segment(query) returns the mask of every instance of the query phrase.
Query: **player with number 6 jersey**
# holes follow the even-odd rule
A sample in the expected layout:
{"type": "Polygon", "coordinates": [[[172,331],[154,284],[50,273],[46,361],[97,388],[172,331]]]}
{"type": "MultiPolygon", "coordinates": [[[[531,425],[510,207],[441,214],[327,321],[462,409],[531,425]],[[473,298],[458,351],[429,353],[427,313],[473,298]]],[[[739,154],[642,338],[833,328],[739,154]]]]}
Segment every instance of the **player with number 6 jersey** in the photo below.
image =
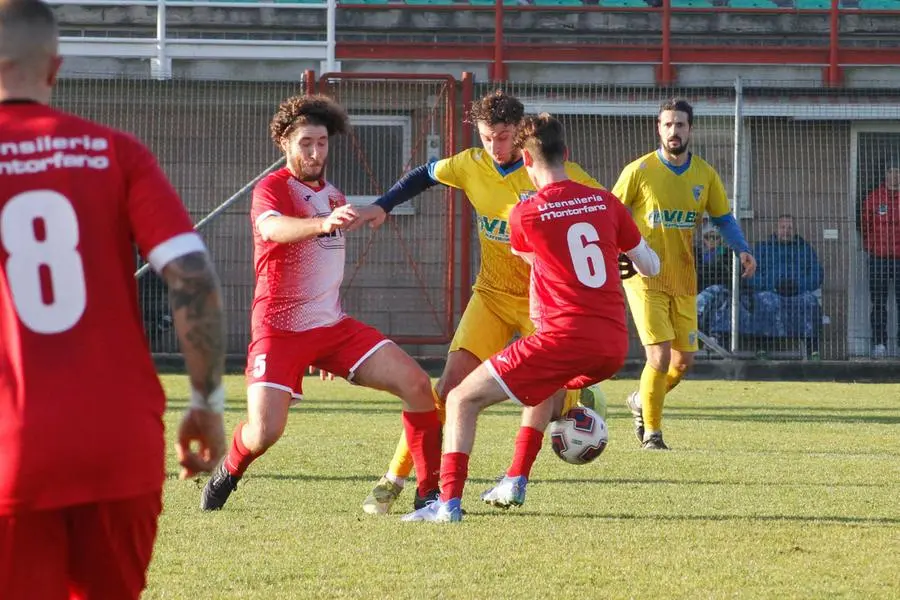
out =
{"type": "Polygon", "coordinates": [[[59,64],[57,26],[51,8],[37,0],[0,0],[0,595],[5,599],[138,598],[144,587],[156,533],[165,476],[164,395],[145,338],[136,294],[134,245],[169,285],[174,323],[181,342],[193,390],[190,406],[179,427],[177,448],[184,478],[212,468],[224,453],[222,373],[224,369],[223,324],[219,284],[205,248],[179,198],[150,152],[132,136],[48,107],[59,64]],[[200,441],[201,451],[191,452],[191,441],[200,441]]]}
{"type": "MultiPolygon", "coordinates": [[[[629,213],[613,194],[569,180],[564,164],[567,153],[561,123],[547,113],[526,119],[517,137],[527,172],[538,192],[511,209],[511,250],[531,264],[530,305],[536,332],[518,340],[485,361],[451,391],[448,398],[439,500],[404,517],[408,521],[458,521],[462,519],[461,501],[479,413],[489,406],[510,398],[527,407],[547,402],[560,388],[573,389],[599,383],[616,373],[623,363],[628,347],[624,297],[621,289],[618,263],[620,252],[625,252],[642,275],[653,276],[659,272],[659,259],[643,239],[629,213]]],[[[508,481],[510,486],[522,485],[526,482],[508,481]]]]}
{"type": "MultiPolygon", "coordinates": [[[[475,210],[479,228],[481,263],[471,298],[465,308],[452,339],[444,369],[434,389],[435,403],[442,412],[447,393],[486,359],[507,345],[513,338],[533,333],[534,326],[529,316],[529,266],[510,252],[509,214],[517,203],[533,194],[535,189],[525,170],[520,150],[515,147],[516,136],[526,110],[521,101],[500,89],[472,102],[469,108],[469,120],[476,126],[482,147],[469,149],[411,170],[372,205],[360,208],[360,216],[378,227],[393,208],[435,185],[442,184],[462,190],[475,210]]],[[[598,387],[571,390],[547,403],[523,409],[512,459],[505,476],[526,481],[542,447],[544,432],[551,420],[558,418],[580,403],[592,407],[600,396],[598,387]]],[[[399,496],[412,469],[405,437],[401,437],[387,471],[363,502],[364,512],[385,515],[399,496]]],[[[519,506],[524,500],[524,487],[511,492],[500,483],[482,493],[482,501],[497,507],[519,506]]],[[[603,187],[575,163],[566,161],[564,166],[568,177],[596,188],[603,187]]],[[[416,496],[413,503],[415,509],[424,506],[430,499],[416,496]]]]}

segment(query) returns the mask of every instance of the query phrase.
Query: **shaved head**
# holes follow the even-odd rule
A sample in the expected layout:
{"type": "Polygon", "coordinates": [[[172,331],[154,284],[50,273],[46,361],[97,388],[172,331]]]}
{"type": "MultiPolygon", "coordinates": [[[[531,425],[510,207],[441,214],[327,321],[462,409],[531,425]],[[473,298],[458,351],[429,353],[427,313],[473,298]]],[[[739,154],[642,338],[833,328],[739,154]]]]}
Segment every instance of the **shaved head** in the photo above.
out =
{"type": "Polygon", "coordinates": [[[0,86],[8,97],[10,93],[27,92],[30,97],[35,88],[45,89],[48,95],[53,84],[60,62],[58,55],[58,30],[55,17],[49,6],[40,0],[0,0],[0,86]],[[27,90],[19,89],[27,86],[27,90]]]}

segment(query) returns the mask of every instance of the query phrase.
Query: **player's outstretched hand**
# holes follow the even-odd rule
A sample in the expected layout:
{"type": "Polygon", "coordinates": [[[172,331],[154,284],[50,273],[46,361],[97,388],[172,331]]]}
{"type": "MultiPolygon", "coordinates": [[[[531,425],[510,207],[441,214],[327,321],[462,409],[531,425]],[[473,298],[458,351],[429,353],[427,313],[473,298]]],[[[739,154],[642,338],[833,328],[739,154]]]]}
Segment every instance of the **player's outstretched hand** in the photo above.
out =
{"type": "Polygon", "coordinates": [[[330,234],[338,229],[352,229],[353,224],[357,221],[359,216],[355,207],[349,204],[344,204],[334,209],[330,215],[326,217],[322,225],[322,232],[330,234]]]}
{"type": "Polygon", "coordinates": [[[358,220],[348,229],[352,230],[362,226],[368,224],[370,228],[375,229],[381,226],[385,221],[387,214],[383,208],[375,204],[357,208],[358,216],[358,220]]]}
{"type": "Polygon", "coordinates": [[[623,253],[619,255],[618,263],[621,280],[625,280],[630,278],[637,274],[637,271],[632,261],[623,253]]]}
{"type": "Polygon", "coordinates": [[[325,381],[326,380],[334,380],[335,376],[334,374],[317,368],[311,365],[308,370],[310,375],[314,375],[317,370],[318,370],[321,380],[325,381]]]}
{"type": "Polygon", "coordinates": [[[742,278],[748,279],[753,276],[757,268],[757,263],[754,257],[750,253],[742,252],[739,256],[742,269],[742,278]]]}
{"type": "Polygon", "coordinates": [[[225,438],[223,414],[209,410],[193,408],[187,410],[184,414],[179,425],[175,447],[178,461],[181,466],[179,479],[188,479],[200,473],[211,472],[223,457],[225,452],[225,438]],[[199,447],[195,450],[191,447],[196,442],[199,447]]]}

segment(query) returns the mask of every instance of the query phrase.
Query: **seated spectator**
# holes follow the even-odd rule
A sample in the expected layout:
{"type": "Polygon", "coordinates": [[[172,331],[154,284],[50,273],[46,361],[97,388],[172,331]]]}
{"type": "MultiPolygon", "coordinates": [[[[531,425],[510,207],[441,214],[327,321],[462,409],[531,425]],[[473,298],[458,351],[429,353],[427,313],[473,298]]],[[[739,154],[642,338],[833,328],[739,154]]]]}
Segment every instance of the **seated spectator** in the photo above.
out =
{"type": "Polygon", "coordinates": [[[721,236],[717,229],[710,224],[705,224],[702,229],[701,244],[696,253],[698,292],[697,300],[698,320],[698,326],[701,331],[709,333],[713,314],[724,305],[729,307],[733,254],[722,242],[721,236]]]}
{"type": "Polygon", "coordinates": [[[819,350],[818,343],[822,322],[821,299],[821,286],[823,279],[823,269],[815,251],[809,243],[795,233],[794,218],[790,215],[783,215],[778,218],[777,231],[767,241],[757,242],[754,253],[759,265],[756,274],[748,282],[750,293],[748,308],[750,314],[749,333],[764,337],[788,337],[807,340],[813,358],[817,358],[819,350]]]}

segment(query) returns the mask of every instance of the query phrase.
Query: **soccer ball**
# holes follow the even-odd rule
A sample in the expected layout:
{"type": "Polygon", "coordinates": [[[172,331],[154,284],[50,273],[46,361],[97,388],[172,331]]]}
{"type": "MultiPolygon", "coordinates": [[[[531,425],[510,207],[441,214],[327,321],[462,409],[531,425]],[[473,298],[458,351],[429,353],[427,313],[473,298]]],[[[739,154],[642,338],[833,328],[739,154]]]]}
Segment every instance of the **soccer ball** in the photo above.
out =
{"type": "Polygon", "coordinates": [[[597,458],[605,450],[608,440],[608,431],[604,419],[594,411],[588,408],[579,406],[572,409],[563,417],[551,423],[550,431],[552,446],[555,453],[564,461],[571,464],[585,464],[597,458]]]}

